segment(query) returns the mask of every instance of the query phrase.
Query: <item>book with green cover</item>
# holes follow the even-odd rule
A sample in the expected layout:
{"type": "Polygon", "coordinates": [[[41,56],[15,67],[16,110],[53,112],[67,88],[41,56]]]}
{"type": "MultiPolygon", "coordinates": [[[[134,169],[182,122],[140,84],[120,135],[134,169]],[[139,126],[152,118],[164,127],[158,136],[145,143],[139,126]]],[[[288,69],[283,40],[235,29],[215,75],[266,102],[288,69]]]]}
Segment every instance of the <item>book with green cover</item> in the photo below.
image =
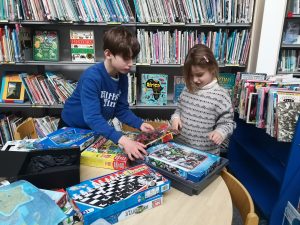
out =
{"type": "Polygon", "coordinates": [[[59,44],[58,35],[57,31],[35,31],[33,38],[33,43],[34,41],[33,48],[33,59],[36,61],[58,61],[59,59],[59,44]]]}

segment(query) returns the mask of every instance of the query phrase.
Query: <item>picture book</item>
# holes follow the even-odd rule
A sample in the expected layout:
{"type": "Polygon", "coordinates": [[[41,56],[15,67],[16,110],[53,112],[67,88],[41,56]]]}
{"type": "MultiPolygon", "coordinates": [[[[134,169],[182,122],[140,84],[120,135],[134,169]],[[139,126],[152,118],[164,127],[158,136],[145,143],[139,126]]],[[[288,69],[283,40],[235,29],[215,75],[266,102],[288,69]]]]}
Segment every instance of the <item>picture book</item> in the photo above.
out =
{"type": "Polygon", "coordinates": [[[174,76],[174,91],[173,102],[176,103],[178,102],[179,97],[185,86],[185,81],[183,76],[174,76]]]}
{"type": "Polygon", "coordinates": [[[56,31],[35,31],[34,35],[33,36],[33,59],[37,61],[58,61],[59,59],[59,47],[58,32],[56,31]]]}
{"type": "Polygon", "coordinates": [[[300,224],[300,214],[290,202],[288,201],[285,209],[283,218],[282,225],[293,225],[300,224]]]}
{"type": "Polygon", "coordinates": [[[256,93],[250,93],[249,98],[248,107],[246,117],[246,122],[252,124],[256,124],[256,120],[257,106],[258,94],[256,93]]]}
{"type": "Polygon", "coordinates": [[[67,188],[67,192],[74,204],[80,211],[83,215],[84,225],[91,224],[101,218],[105,218],[134,206],[145,202],[152,197],[162,193],[170,189],[170,181],[144,164],[140,164],[140,165],[132,167],[96,178],[84,181],[77,185],[67,188]]]}
{"type": "Polygon", "coordinates": [[[277,104],[277,127],[278,125],[277,139],[278,141],[291,142],[293,138],[297,121],[299,117],[300,111],[300,92],[282,92],[278,91],[277,104]]]}
{"type": "Polygon", "coordinates": [[[34,143],[34,147],[41,149],[62,148],[71,147],[73,146],[80,147],[80,150],[83,150],[91,144],[94,140],[95,134],[93,131],[84,129],[67,127],[64,127],[60,129],[49,134],[45,137],[41,139],[40,139],[34,143]]]}
{"type": "Polygon", "coordinates": [[[73,62],[95,62],[95,53],[94,38],[94,34],[93,30],[70,30],[70,34],[71,52],[71,57],[73,62]]]}
{"type": "Polygon", "coordinates": [[[38,224],[40,225],[57,224],[66,218],[65,214],[61,210],[50,197],[29,182],[23,180],[19,180],[6,186],[0,186],[0,198],[2,202],[0,205],[0,224],[38,224]]]}
{"type": "Polygon", "coordinates": [[[25,93],[25,88],[18,74],[4,74],[2,78],[1,88],[0,97],[0,102],[7,103],[24,103],[25,93]]]}
{"type": "Polygon", "coordinates": [[[141,101],[143,104],[150,105],[167,105],[167,101],[168,75],[162,74],[142,74],[141,83],[141,101]]]}
{"type": "Polygon", "coordinates": [[[283,43],[286,44],[299,44],[300,42],[299,35],[300,30],[300,26],[299,22],[289,21],[288,20],[286,27],[286,29],[284,33],[283,43]]]}
{"type": "Polygon", "coordinates": [[[159,194],[151,198],[145,202],[137,205],[125,210],[112,215],[103,219],[102,218],[99,220],[103,220],[104,222],[108,222],[109,224],[113,224],[117,223],[137,214],[139,214],[147,210],[158,207],[158,206],[162,205],[163,201],[163,195],[159,194]]]}
{"type": "Polygon", "coordinates": [[[1,151],[28,151],[35,150],[34,143],[35,141],[36,143],[37,139],[25,139],[21,140],[7,141],[3,147],[2,147],[1,151]]]}
{"type": "Polygon", "coordinates": [[[198,182],[202,179],[208,174],[218,165],[220,161],[220,157],[215,155],[211,154],[180,144],[172,142],[161,144],[153,146],[147,149],[147,152],[150,154],[146,157],[146,161],[157,167],[164,169],[176,175],[184,178],[193,182],[198,182]]]}
{"type": "Polygon", "coordinates": [[[231,99],[233,99],[236,76],[234,73],[219,73],[218,77],[218,81],[219,85],[228,90],[229,96],[230,94],[231,99]]]}

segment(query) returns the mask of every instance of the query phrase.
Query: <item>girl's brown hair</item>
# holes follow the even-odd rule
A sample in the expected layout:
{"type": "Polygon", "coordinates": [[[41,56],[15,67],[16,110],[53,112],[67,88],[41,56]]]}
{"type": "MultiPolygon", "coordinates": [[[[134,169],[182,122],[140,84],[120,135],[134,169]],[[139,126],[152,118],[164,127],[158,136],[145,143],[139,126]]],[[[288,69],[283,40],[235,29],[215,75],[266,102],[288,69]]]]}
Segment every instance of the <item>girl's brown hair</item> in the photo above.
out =
{"type": "Polygon", "coordinates": [[[103,48],[104,52],[107,48],[114,55],[120,55],[125,59],[132,59],[136,57],[140,51],[140,45],[137,39],[134,34],[125,28],[126,27],[118,26],[120,27],[116,27],[112,28],[104,33],[103,42],[103,48]]]}
{"type": "Polygon", "coordinates": [[[206,69],[211,73],[212,73],[214,77],[217,77],[219,70],[218,64],[215,58],[213,53],[210,48],[202,44],[195,44],[189,51],[186,57],[183,69],[184,77],[187,88],[190,92],[194,92],[193,87],[193,76],[191,73],[191,67],[194,66],[198,66],[204,69],[206,69]]]}

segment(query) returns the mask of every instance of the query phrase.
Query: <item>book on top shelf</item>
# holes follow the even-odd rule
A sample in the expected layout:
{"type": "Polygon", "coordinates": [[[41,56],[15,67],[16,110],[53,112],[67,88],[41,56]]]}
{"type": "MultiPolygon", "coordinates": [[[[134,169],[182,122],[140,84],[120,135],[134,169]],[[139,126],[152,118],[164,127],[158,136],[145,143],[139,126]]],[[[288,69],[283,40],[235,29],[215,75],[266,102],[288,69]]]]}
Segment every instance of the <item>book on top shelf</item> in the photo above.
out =
{"type": "Polygon", "coordinates": [[[25,94],[25,88],[18,74],[5,74],[7,75],[3,75],[2,80],[0,98],[0,102],[7,103],[22,103],[24,102],[25,94]]]}
{"type": "Polygon", "coordinates": [[[93,30],[70,30],[70,34],[71,52],[71,57],[73,62],[95,62],[95,55],[94,38],[94,34],[93,30]]]}
{"type": "Polygon", "coordinates": [[[143,104],[150,105],[158,105],[162,106],[163,105],[167,105],[167,93],[168,75],[164,74],[142,74],[141,83],[141,101],[143,104]]]}
{"type": "Polygon", "coordinates": [[[33,38],[33,59],[36,61],[58,61],[59,59],[59,47],[58,32],[56,31],[35,31],[33,38]]]}

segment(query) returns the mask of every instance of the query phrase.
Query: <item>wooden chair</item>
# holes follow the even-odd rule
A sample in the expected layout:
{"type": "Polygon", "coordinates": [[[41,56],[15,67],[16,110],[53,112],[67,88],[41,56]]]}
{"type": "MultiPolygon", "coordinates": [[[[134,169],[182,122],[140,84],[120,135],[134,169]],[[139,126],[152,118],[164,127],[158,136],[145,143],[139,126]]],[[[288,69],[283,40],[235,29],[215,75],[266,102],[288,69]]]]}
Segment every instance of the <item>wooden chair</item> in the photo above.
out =
{"type": "Polygon", "coordinates": [[[223,170],[221,174],[221,175],[227,186],[231,195],[232,201],[235,206],[238,210],[240,214],[243,221],[244,225],[258,225],[259,219],[257,215],[254,210],[254,206],[253,201],[248,191],[247,190],[235,177],[225,170],[223,170]]]}
{"type": "Polygon", "coordinates": [[[18,126],[17,127],[15,131],[14,136],[15,140],[20,140],[25,138],[26,136],[29,139],[34,139],[38,138],[37,132],[36,132],[34,123],[33,118],[29,117],[18,126]]]}

